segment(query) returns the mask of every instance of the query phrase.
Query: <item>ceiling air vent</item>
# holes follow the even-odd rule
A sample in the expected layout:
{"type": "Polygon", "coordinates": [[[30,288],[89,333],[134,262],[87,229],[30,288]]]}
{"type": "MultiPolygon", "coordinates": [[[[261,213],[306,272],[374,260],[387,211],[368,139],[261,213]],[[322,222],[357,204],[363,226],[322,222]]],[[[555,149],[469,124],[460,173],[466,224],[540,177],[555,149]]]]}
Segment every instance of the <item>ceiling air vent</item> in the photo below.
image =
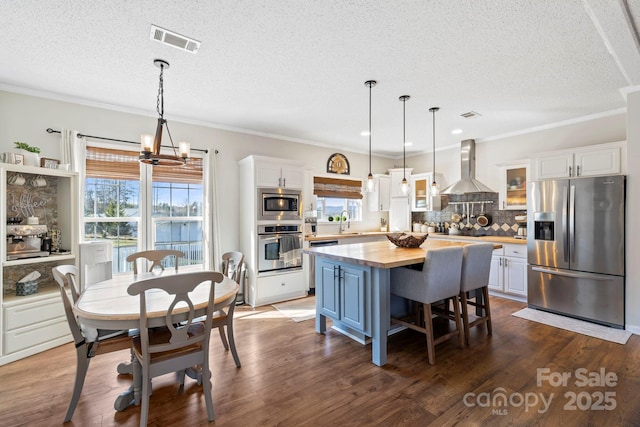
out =
{"type": "Polygon", "coordinates": [[[200,46],[201,42],[196,40],[179,34],[154,25],[151,25],[150,37],[151,39],[176,48],[196,54],[200,46]]]}
{"type": "Polygon", "coordinates": [[[463,117],[466,118],[472,118],[481,116],[482,115],[474,111],[470,111],[468,112],[460,115],[463,117]]]}

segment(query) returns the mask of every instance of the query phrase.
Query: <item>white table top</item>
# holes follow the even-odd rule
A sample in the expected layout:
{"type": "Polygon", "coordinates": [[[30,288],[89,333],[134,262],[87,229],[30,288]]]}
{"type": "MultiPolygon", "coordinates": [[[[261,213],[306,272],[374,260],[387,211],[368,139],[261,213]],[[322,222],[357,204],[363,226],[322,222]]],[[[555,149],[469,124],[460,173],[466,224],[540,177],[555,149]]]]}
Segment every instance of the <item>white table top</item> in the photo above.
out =
{"type": "MultiPolygon", "coordinates": [[[[165,277],[169,275],[176,275],[177,280],[180,274],[203,270],[195,270],[181,271],[176,274],[174,269],[167,269],[163,271],[157,270],[152,273],[142,273],[135,275],[124,274],[116,276],[111,279],[90,285],[83,292],[74,307],[74,312],[85,325],[103,329],[135,328],[139,326],[140,314],[139,296],[132,296],[127,293],[127,288],[134,282],[155,277],[165,277]]],[[[225,276],[222,282],[216,284],[214,303],[219,303],[231,297],[240,288],[236,282],[225,276]]],[[[202,285],[189,295],[197,311],[204,312],[208,303],[209,291],[209,285],[202,285]]],[[[167,307],[166,301],[171,301],[172,297],[161,291],[157,291],[159,306],[167,307]]],[[[148,298],[149,311],[153,312],[153,298],[148,298]]],[[[154,317],[151,313],[148,317],[154,317]]]]}

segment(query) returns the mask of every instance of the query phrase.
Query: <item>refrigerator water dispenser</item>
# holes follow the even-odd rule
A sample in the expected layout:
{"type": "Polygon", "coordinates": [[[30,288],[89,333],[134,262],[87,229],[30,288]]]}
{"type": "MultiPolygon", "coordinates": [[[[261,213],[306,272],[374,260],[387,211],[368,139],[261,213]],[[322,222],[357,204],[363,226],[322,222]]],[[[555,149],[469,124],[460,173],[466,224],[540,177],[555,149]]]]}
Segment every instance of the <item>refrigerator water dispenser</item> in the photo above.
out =
{"type": "Polygon", "coordinates": [[[552,212],[535,212],[534,215],[534,240],[555,241],[555,214],[552,212]]]}

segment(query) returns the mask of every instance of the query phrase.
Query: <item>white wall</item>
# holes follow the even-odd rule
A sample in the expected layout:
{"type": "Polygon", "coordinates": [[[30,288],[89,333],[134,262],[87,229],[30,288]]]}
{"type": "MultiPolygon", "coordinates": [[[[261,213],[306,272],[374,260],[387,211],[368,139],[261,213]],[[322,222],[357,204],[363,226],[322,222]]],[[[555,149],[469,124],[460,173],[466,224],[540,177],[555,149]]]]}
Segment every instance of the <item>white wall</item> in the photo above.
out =
{"type": "Polygon", "coordinates": [[[640,334],[640,286],[640,266],[637,262],[640,258],[640,223],[636,218],[637,212],[640,212],[640,172],[637,168],[640,163],[640,120],[640,90],[627,95],[627,142],[627,163],[628,167],[627,180],[627,217],[625,234],[626,238],[626,317],[627,329],[635,333],[640,334]]]}
{"type": "MultiPolygon", "coordinates": [[[[239,250],[238,230],[240,226],[238,218],[238,172],[237,161],[251,154],[298,160],[300,165],[317,175],[325,175],[327,158],[338,150],[347,156],[351,167],[350,177],[366,179],[369,166],[368,155],[263,137],[173,121],[167,115],[173,139],[190,141],[192,147],[219,151],[217,158],[219,184],[220,218],[221,228],[220,232],[222,251],[239,250]]],[[[146,116],[2,91],[0,91],[0,152],[14,151],[13,141],[21,141],[40,148],[42,157],[59,158],[59,134],[47,134],[46,129],[50,127],[56,130],[63,128],[73,129],[85,134],[134,141],[138,141],[141,133],[153,133],[156,125],[156,116],[146,116]]],[[[354,230],[368,230],[379,227],[379,218],[387,214],[368,213],[365,208],[365,217],[363,223],[351,225],[354,230]]],[[[372,162],[372,173],[384,173],[394,163],[389,159],[373,157],[372,162]]]]}

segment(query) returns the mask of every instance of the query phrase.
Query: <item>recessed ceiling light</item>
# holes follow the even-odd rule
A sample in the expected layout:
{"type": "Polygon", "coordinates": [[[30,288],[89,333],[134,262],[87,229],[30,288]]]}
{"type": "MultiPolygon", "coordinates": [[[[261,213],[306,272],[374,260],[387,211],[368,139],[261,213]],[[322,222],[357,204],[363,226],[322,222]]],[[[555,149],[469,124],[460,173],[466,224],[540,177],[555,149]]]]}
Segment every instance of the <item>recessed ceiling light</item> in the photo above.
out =
{"type": "Polygon", "coordinates": [[[481,116],[481,114],[477,112],[473,111],[471,111],[461,114],[462,117],[467,118],[472,118],[481,116]]]}
{"type": "Polygon", "coordinates": [[[369,131],[362,131],[361,134],[361,136],[369,136],[369,131]]]}
{"type": "Polygon", "coordinates": [[[407,141],[403,144],[406,146],[412,146],[413,144],[412,142],[408,141],[407,141]]]}
{"type": "Polygon", "coordinates": [[[460,134],[464,131],[461,129],[455,129],[450,132],[455,135],[458,134],[460,134]]]}

